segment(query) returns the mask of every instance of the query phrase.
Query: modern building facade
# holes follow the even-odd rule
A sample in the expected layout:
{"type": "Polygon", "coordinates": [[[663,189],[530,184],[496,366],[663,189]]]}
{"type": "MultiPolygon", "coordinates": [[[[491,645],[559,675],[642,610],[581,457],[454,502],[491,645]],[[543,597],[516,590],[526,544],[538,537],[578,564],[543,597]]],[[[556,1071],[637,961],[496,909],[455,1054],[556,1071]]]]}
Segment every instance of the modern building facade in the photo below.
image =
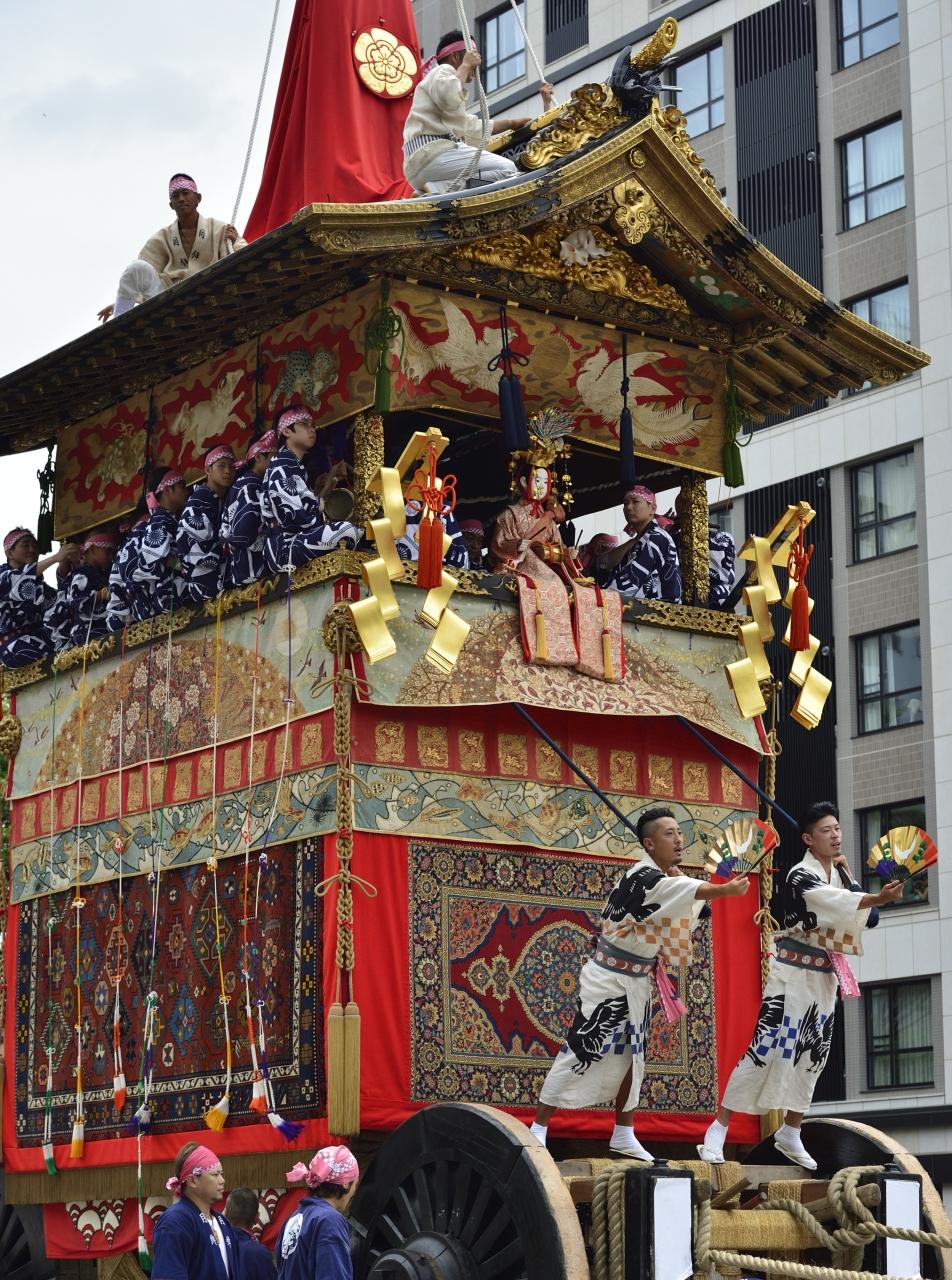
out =
{"type": "MultiPolygon", "coordinates": [[[[789,500],[805,496],[816,508],[811,588],[817,602],[812,626],[824,645],[816,664],[835,679],[823,724],[811,735],[783,716],[782,798],[792,808],[811,798],[836,798],[854,868],[858,871],[872,842],[892,825],[924,824],[942,850],[952,847],[952,174],[952,7],[947,0],[669,0],[526,0],[518,6],[532,49],[528,50],[509,1],[467,0],[467,12],[483,54],[484,78],[493,115],[534,114],[539,108],[534,52],[562,102],[580,84],[605,80],[620,49],[647,38],[665,16],[677,17],[681,35],[669,78],[695,144],[739,220],[798,273],[863,318],[928,351],[933,363],[900,383],[818,401],[758,426],[744,451],[745,487],[731,492],[712,482],[708,497],[739,543],[750,533],[764,533],[789,500]]],[[[947,857],[867,934],[866,954],[856,965],[863,995],[845,1005],[842,1036],[821,1083],[815,1112],[848,1115],[884,1128],[921,1156],[952,1208],[952,874],[947,857]]],[[[413,0],[421,42],[431,54],[442,31],[455,26],[456,0],[413,0]]],[[[619,512],[587,520],[588,531],[619,532],[619,512]]]]}

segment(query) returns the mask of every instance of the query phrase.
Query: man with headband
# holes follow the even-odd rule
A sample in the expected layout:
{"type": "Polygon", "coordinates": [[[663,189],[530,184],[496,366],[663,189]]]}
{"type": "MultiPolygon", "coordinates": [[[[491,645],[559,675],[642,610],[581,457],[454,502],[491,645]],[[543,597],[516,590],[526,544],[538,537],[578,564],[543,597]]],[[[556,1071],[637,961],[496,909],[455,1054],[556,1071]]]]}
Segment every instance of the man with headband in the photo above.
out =
{"type": "Polygon", "coordinates": [[[0,665],[10,669],[25,666],[49,654],[53,646],[47,616],[55,604],[57,592],[44,581],[43,574],[47,568],[56,565],[58,575],[62,576],[79,557],[80,549],[76,544],[64,543],[57,552],[40,560],[36,539],[31,531],[23,527],[16,527],[7,534],[3,543],[6,563],[0,567],[0,665]]]}
{"type": "Polygon", "coordinates": [[[350,521],[325,521],[321,502],[309,485],[303,459],[316,443],[316,429],[311,411],[296,404],[278,413],[275,429],[281,445],[271,458],[265,474],[261,499],[262,514],[268,529],[264,549],[265,559],[269,572],[276,573],[288,571],[344,544],[355,547],[361,533],[350,521]]]}
{"type": "Polygon", "coordinates": [[[280,1280],[353,1280],[353,1271],[350,1254],[350,1234],[344,1214],[356,1189],[359,1170],[356,1159],[345,1145],[321,1148],[306,1166],[300,1162],[286,1175],[289,1183],[304,1182],[309,1189],[296,1210],[284,1224],[279,1234],[275,1250],[280,1280]]]}
{"type": "Polygon", "coordinates": [[[600,554],[595,561],[596,578],[601,586],[610,587],[627,599],[654,599],[680,603],[682,596],[682,576],[677,549],[672,538],[655,520],[657,498],[652,490],[637,484],[625,494],[623,501],[627,538],[617,546],[600,554]]]}
{"type": "MultiPolygon", "coordinates": [[[[443,36],[438,43],[435,58],[425,65],[423,77],[416,87],[404,130],[404,175],[416,192],[441,191],[466,172],[476,155],[483,136],[483,120],[465,109],[466,86],[482,59],[474,46],[468,50],[461,31],[455,29],[443,36]]],[[[510,159],[486,151],[480,156],[478,165],[470,180],[474,185],[492,183],[517,176],[520,172],[510,159]]],[[[530,123],[528,117],[492,121],[492,134],[498,134],[530,123]]],[[[544,111],[550,108],[553,92],[552,86],[544,82],[540,88],[544,111]]]]}
{"type": "Polygon", "coordinates": [[[115,548],[115,540],[109,532],[100,531],[88,535],[81,547],[82,559],[70,575],[60,592],[62,607],[62,622],[58,647],[85,645],[89,641],[108,634],[107,619],[110,569],[115,548]]]}
{"type": "Polygon", "coordinates": [[[208,451],[204,459],[205,481],[195,485],[181,513],[175,540],[175,550],[181,573],[180,593],[184,599],[198,604],[216,598],[223,586],[224,556],[220,534],[224,504],[234,478],[236,461],[231,447],[219,444],[208,451]]]}
{"type": "Polygon", "coordinates": [[[233,1228],[226,1217],[214,1211],[212,1206],[224,1197],[225,1181],[220,1160],[210,1149],[192,1141],[181,1148],[175,1160],[175,1172],[165,1185],[174,1195],[173,1203],[159,1217],[154,1230],[152,1276],[155,1280],[240,1280],[238,1245],[233,1228]]]}
{"type": "Polygon", "coordinates": [[[150,514],[139,535],[131,543],[123,568],[123,584],[128,601],[131,621],[141,621],[158,614],[167,612],[179,602],[178,580],[173,576],[173,555],[178,518],[186,502],[186,490],[183,476],[170,468],[160,467],[152,470],[147,483],[146,503],[150,514]]]}
{"type": "Polygon", "coordinates": [[[225,586],[233,587],[247,585],[260,579],[267,571],[264,557],[265,533],[261,504],[264,477],[269,463],[277,447],[277,433],[272,428],[250,446],[227,495],[221,525],[221,541],[226,550],[225,586]]]}
{"type": "Polygon", "coordinates": [[[233,225],[197,213],[202,197],[193,178],[180,172],[172,177],[169,184],[169,204],[176,216],[176,221],[155,233],[142,248],[138,257],[122,272],[115,302],[97,313],[101,321],[120,316],[138,303],[152,298],[190,276],[196,274],[246,244],[233,225]]]}

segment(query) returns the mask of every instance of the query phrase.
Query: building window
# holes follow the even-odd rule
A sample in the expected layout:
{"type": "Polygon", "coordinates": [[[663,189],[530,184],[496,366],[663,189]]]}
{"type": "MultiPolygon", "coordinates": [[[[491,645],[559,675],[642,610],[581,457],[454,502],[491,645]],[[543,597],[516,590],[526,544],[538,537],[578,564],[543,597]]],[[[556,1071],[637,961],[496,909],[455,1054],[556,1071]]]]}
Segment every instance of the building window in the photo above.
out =
{"type": "Polygon", "coordinates": [[[553,62],[588,44],[588,0],[545,0],[545,63],[553,62]]]}
{"type": "Polygon", "coordinates": [[[927,980],[863,987],[866,1022],[867,1046],[867,1086],[871,1089],[932,1085],[934,1068],[932,1039],[931,982],[927,980]]]}
{"type": "Polygon", "coordinates": [[[844,214],[844,229],[855,227],[903,206],[905,202],[902,122],[898,119],[841,143],[844,214]]]}
{"type": "MultiPolygon", "coordinates": [[[[483,58],[481,73],[486,92],[491,93],[503,86],[523,77],[526,72],[525,42],[519,25],[511,6],[507,5],[480,20],[480,37],[479,45],[483,58]]],[[[520,1],[518,6],[524,22],[524,4],[520,1]]]]}
{"type": "Polygon", "coordinates": [[[845,68],[899,43],[898,0],[839,0],[839,67],[845,68]]]}
{"type": "Polygon", "coordinates": [[[682,91],[667,95],[668,104],[677,106],[687,118],[687,130],[692,137],[724,124],[723,47],[719,44],[696,56],[679,64],[668,73],[667,84],[682,91]]]}
{"type": "Polygon", "coordinates": [[[859,733],[864,734],[919,723],[922,719],[920,629],[916,624],[860,637],[855,640],[858,684],[858,711],[859,733]]]}
{"type": "MultiPolygon", "coordinates": [[[[925,829],[926,817],[924,798],[862,810],[858,813],[860,832],[860,855],[862,859],[862,885],[868,892],[878,893],[884,883],[867,864],[868,852],[881,837],[894,827],[913,826],[925,829]]],[[[906,882],[900,902],[880,909],[889,910],[898,905],[920,905],[928,902],[928,873],[926,872],[906,882]]]]}
{"type": "Polygon", "coordinates": [[[904,342],[909,342],[911,337],[911,319],[908,283],[904,282],[855,299],[845,304],[854,314],[904,342]]]}
{"type": "Polygon", "coordinates": [[[710,507],[708,514],[710,527],[719,531],[732,534],[732,502],[728,502],[721,505],[710,507]]]}
{"type": "Polygon", "coordinates": [[[857,562],[896,552],[917,545],[915,464],[913,451],[908,452],[861,465],[852,469],[853,559],[857,562]]]}

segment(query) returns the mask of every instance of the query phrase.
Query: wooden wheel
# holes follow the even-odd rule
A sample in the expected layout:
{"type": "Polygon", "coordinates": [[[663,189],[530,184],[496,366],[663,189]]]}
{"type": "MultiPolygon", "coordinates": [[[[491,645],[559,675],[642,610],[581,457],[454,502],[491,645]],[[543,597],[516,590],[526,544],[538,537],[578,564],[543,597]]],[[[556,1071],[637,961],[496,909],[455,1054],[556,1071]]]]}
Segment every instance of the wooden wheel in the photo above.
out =
{"type": "Polygon", "coordinates": [[[56,1264],[47,1260],[41,1244],[42,1228],[39,1222],[28,1224],[26,1219],[32,1215],[39,1217],[39,1210],[0,1204],[0,1275],[6,1280],[51,1280],[59,1274],[56,1264]],[[39,1240],[35,1230],[28,1229],[31,1225],[39,1228],[39,1240]]]}
{"type": "Polygon", "coordinates": [[[589,1275],[584,1244],[572,1199],[552,1159],[522,1124],[489,1106],[477,1104],[439,1104],[419,1112],[393,1133],[376,1154],[351,1205],[350,1222],[356,1244],[355,1273],[359,1280],[531,1280],[582,1280],[589,1275]]]}
{"type": "MultiPolygon", "coordinates": [[[[804,1144],[818,1164],[818,1172],[804,1176],[824,1178],[845,1167],[873,1164],[895,1164],[902,1172],[917,1175],[922,1179],[923,1228],[945,1236],[952,1236],[952,1223],[946,1213],[942,1199],[919,1160],[887,1134],[870,1126],[846,1119],[823,1118],[804,1121],[802,1128],[804,1144]]],[[[931,1280],[952,1280],[952,1250],[935,1250],[926,1247],[922,1252],[923,1274],[931,1280]]],[[[771,1137],[763,1141],[748,1154],[745,1164],[776,1164],[779,1159],[771,1137]]]]}

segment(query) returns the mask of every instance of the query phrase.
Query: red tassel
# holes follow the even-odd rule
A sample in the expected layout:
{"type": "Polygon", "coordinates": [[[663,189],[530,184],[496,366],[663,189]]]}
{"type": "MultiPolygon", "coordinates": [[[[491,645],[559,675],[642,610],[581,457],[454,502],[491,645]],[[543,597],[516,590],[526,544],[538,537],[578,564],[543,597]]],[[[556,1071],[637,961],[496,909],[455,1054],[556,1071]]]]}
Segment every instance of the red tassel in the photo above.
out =
{"type": "Polygon", "coordinates": [[[804,581],[802,579],[795,589],[793,597],[791,611],[789,648],[793,651],[809,650],[810,644],[810,624],[809,595],[804,581]]]}
{"type": "Polygon", "coordinates": [[[425,511],[420,523],[418,537],[419,556],[418,561],[417,585],[427,590],[439,586],[442,580],[443,540],[444,529],[441,520],[425,511]]]}

